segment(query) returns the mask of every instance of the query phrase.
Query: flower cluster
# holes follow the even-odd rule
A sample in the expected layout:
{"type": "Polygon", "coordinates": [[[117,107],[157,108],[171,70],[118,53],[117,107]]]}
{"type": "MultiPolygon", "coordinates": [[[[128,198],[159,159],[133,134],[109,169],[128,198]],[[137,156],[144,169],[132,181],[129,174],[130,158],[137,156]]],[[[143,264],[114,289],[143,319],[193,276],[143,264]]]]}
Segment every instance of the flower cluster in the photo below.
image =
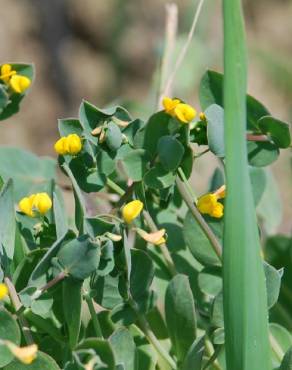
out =
{"type": "Polygon", "coordinates": [[[218,200],[224,198],[225,196],[225,186],[222,186],[217,190],[213,193],[209,193],[202,196],[198,199],[197,206],[199,210],[202,214],[207,214],[211,216],[211,217],[220,218],[223,216],[224,211],[224,207],[222,203],[218,202],[218,200]]]}
{"type": "Polygon", "coordinates": [[[182,102],[178,99],[172,99],[168,97],[164,97],[163,102],[163,106],[166,113],[176,118],[181,122],[185,124],[187,124],[191,122],[195,117],[197,113],[195,109],[189,105],[182,102]]]}
{"type": "Polygon", "coordinates": [[[16,70],[13,70],[12,66],[9,64],[4,64],[1,66],[1,70],[0,79],[15,93],[21,94],[23,93],[27,90],[31,83],[31,80],[26,76],[22,76],[24,75],[17,74],[16,70]]]}
{"type": "Polygon", "coordinates": [[[82,141],[80,137],[76,134],[70,134],[66,137],[62,137],[55,143],[54,147],[56,152],[61,155],[75,155],[79,153],[81,151],[82,147],[82,141]]]}
{"type": "Polygon", "coordinates": [[[28,216],[33,217],[46,214],[51,208],[52,206],[52,201],[48,194],[46,193],[35,193],[37,194],[32,194],[28,197],[25,197],[21,199],[18,205],[21,212],[22,212],[28,216]]]}

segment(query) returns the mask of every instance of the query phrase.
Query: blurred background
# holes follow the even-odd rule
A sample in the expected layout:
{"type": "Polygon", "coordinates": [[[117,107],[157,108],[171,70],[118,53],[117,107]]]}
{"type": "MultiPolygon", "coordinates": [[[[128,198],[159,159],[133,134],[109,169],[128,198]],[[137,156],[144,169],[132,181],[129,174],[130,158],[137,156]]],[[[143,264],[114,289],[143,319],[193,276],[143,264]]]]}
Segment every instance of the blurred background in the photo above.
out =
{"type": "MultiPolygon", "coordinates": [[[[57,119],[77,115],[82,97],[100,107],[114,103],[124,104],[134,116],[145,117],[147,113],[156,108],[156,99],[158,87],[158,72],[163,51],[165,24],[165,6],[169,1],[163,0],[0,0],[1,10],[0,37],[0,49],[1,63],[12,62],[34,62],[36,69],[36,80],[28,96],[23,102],[21,111],[0,127],[0,144],[21,147],[42,155],[54,155],[53,144],[58,137],[57,128],[57,119]]],[[[290,122],[292,117],[292,45],[291,41],[292,27],[292,2],[288,0],[244,0],[248,36],[249,56],[249,92],[265,104],[275,117],[290,122]]],[[[176,77],[173,92],[200,110],[197,91],[200,79],[207,68],[222,71],[222,21],[220,1],[205,0],[194,39],[183,64],[176,77]]],[[[286,150],[271,168],[277,180],[284,214],[279,230],[289,233],[292,225],[291,178],[290,153],[286,150]]],[[[197,0],[177,0],[179,14],[178,21],[177,54],[184,43],[191,24],[197,0]]],[[[215,166],[210,155],[208,167],[205,160],[196,165],[201,178],[195,185],[199,193],[204,190],[208,177],[215,166]]]]}

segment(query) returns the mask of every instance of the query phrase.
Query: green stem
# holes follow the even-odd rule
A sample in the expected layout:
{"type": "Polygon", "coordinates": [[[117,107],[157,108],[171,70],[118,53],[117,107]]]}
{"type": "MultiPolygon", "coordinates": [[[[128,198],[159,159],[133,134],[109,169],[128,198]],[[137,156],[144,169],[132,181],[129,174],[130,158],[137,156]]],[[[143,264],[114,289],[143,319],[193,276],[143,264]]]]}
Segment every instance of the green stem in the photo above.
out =
{"type": "Polygon", "coordinates": [[[132,308],[135,312],[139,321],[140,325],[141,328],[145,335],[148,340],[152,345],[164,361],[170,366],[172,370],[175,370],[177,367],[173,359],[172,358],[161,344],[151,329],[149,324],[144,315],[140,313],[140,312],[135,301],[134,301],[132,297],[129,298],[129,303],[132,308]]]}
{"type": "Polygon", "coordinates": [[[188,193],[187,188],[184,182],[182,181],[177,177],[176,180],[176,184],[179,191],[182,197],[189,209],[191,213],[206,236],[210,242],[211,246],[212,246],[214,251],[220,260],[222,260],[222,249],[221,245],[212,230],[202,216],[193,202],[192,198],[191,197],[188,193]]]}
{"type": "Polygon", "coordinates": [[[107,181],[107,183],[108,187],[109,187],[121,196],[123,196],[125,193],[125,191],[118,185],[113,181],[112,180],[108,178],[107,181]]]}
{"type": "Polygon", "coordinates": [[[219,354],[223,347],[222,345],[219,346],[215,349],[217,350],[213,350],[211,343],[209,340],[206,340],[205,343],[205,347],[207,352],[209,356],[209,359],[203,368],[203,370],[208,369],[211,365],[217,370],[222,370],[220,365],[217,360],[217,358],[219,354]]]}
{"type": "Polygon", "coordinates": [[[93,324],[93,325],[95,332],[97,338],[103,338],[103,337],[97,314],[94,307],[92,299],[88,293],[87,292],[84,296],[89,309],[93,324]]]}
{"type": "Polygon", "coordinates": [[[179,176],[180,175],[182,179],[182,180],[187,188],[190,194],[191,195],[194,202],[197,203],[197,198],[187,178],[186,177],[184,172],[180,166],[178,169],[179,176]]]}
{"type": "MultiPolygon", "coordinates": [[[[168,249],[166,244],[164,243],[159,246],[169,270],[172,276],[174,276],[178,273],[177,272],[174,262],[168,249]]],[[[149,212],[145,210],[144,209],[143,214],[145,219],[151,231],[154,232],[158,231],[158,229],[151,216],[149,212]]]]}
{"type": "MultiPolygon", "coordinates": [[[[4,281],[8,289],[10,298],[16,312],[19,310],[22,305],[19,299],[18,295],[14,286],[11,280],[7,277],[6,278],[5,276],[4,281]]],[[[32,335],[30,331],[29,325],[27,321],[23,315],[19,313],[18,317],[19,321],[23,334],[25,340],[28,345],[33,344],[34,342],[32,335]]]]}

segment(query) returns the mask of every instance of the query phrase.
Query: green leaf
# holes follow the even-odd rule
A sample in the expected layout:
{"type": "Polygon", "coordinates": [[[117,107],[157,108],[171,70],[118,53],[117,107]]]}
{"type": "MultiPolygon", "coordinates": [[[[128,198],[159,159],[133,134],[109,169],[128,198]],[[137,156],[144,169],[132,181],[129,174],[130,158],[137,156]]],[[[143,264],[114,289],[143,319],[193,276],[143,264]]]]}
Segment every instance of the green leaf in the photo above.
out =
{"type": "Polygon", "coordinates": [[[278,299],[281,285],[281,278],[283,274],[283,270],[277,270],[272,266],[265,262],[264,263],[264,270],[266,279],[267,293],[268,308],[270,308],[275,305],[278,299]]]}
{"type": "MultiPolygon", "coordinates": [[[[215,104],[219,104],[223,109],[223,74],[214,71],[208,70],[203,76],[200,84],[199,95],[201,105],[203,110],[206,110],[210,105],[215,104]]],[[[257,122],[261,117],[269,115],[268,110],[264,106],[264,105],[250,95],[246,95],[247,121],[247,129],[253,129],[257,128],[257,122]]]]}
{"type": "Polygon", "coordinates": [[[142,149],[137,149],[135,150],[131,150],[131,152],[122,157],[121,160],[124,167],[126,173],[128,177],[134,181],[141,181],[146,171],[147,167],[148,157],[146,151],[142,149]]]}
{"type": "Polygon", "coordinates": [[[137,148],[144,148],[153,159],[157,153],[157,146],[159,139],[163,136],[171,134],[170,130],[169,125],[171,118],[172,117],[162,111],[152,115],[148,121],[145,126],[138,130],[134,138],[134,146],[137,148]]]}
{"type": "Polygon", "coordinates": [[[53,159],[46,157],[38,157],[34,154],[25,150],[11,147],[0,147],[0,171],[2,178],[6,181],[10,178],[12,178],[14,185],[14,190],[15,198],[18,202],[23,197],[34,192],[38,192],[47,191],[48,184],[56,177],[55,168],[55,162],[53,159]]]}
{"type": "MultiPolygon", "coordinates": [[[[218,257],[214,251],[208,239],[196,221],[189,212],[187,214],[184,221],[183,235],[184,234],[185,241],[189,248],[191,252],[198,261],[205,265],[220,265],[221,263],[218,257]]],[[[223,228],[223,221],[219,220],[209,217],[205,217],[206,220],[213,231],[219,240],[220,241],[222,240],[223,228]]]]}
{"type": "Polygon", "coordinates": [[[53,205],[54,221],[56,226],[56,230],[57,238],[59,238],[63,235],[67,233],[68,229],[68,226],[67,217],[63,200],[61,197],[61,193],[60,193],[57,188],[53,193],[53,205]]]}
{"type": "Polygon", "coordinates": [[[119,291],[119,275],[115,276],[114,274],[110,274],[102,277],[98,277],[94,285],[90,286],[96,290],[96,295],[94,298],[95,301],[103,307],[107,309],[112,309],[123,302],[123,300],[119,291]]]}
{"type": "Polygon", "coordinates": [[[261,222],[261,225],[264,229],[266,234],[271,235],[276,233],[280,224],[282,220],[282,207],[283,209],[282,201],[278,186],[271,171],[266,171],[266,187],[257,208],[257,213],[261,222]]]}
{"type": "Polygon", "coordinates": [[[267,182],[267,178],[265,170],[262,168],[257,167],[253,167],[249,166],[249,172],[251,183],[254,201],[256,206],[258,205],[263,195],[266,188],[267,182]]]}
{"type": "Polygon", "coordinates": [[[132,265],[130,277],[130,291],[133,298],[137,299],[145,294],[149,289],[153,279],[154,275],[154,266],[152,261],[148,254],[141,250],[131,249],[131,259],[132,265]]]}
{"type": "Polygon", "coordinates": [[[275,367],[280,366],[282,358],[279,356],[283,356],[286,351],[292,346],[292,337],[290,333],[283,327],[277,324],[273,323],[272,322],[269,326],[270,334],[271,354],[273,367],[275,367]]]}
{"type": "Polygon", "coordinates": [[[196,337],[196,318],[194,301],[187,276],[179,274],[174,277],[170,282],[167,288],[165,299],[165,312],[166,322],[172,344],[179,362],[183,362],[191,345],[192,345],[196,337]]]}
{"type": "Polygon", "coordinates": [[[81,324],[81,316],[82,294],[82,287],[83,283],[79,281],[72,279],[68,278],[63,281],[62,285],[63,297],[63,308],[64,316],[69,336],[69,345],[71,349],[75,348],[78,342],[81,324]]]}
{"type": "Polygon", "coordinates": [[[292,370],[292,346],[286,353],[283,359],[279,370],[292,370]]]}
{"type": "Polygon", "coordinates": [[[77,182],[71,170],[68,165],[64,162],[63,167],[65,171],[71,180],[74,192],[75,206],[75,224],[80,234],[82,234],[85,230],[85,222],[86,212],[85,201],[81,191],[77,182]]]}
{"type": "Polygon", "coordinates": [[[225,156],[224,145],[224,112],[223,108],[216,104],[213,104],[206,109],[205,113],[207,120],[207,130],[208,144],[210,151],[220,158],[222,158],[225,156]]]}
{"type": "MultiPolygon", "coordinates": [[[[20,344],[20,339],[21,337],[20,330],[16,322],[10,313],[9,313],[4,309],[0,307],[0,340],[8,340],[18,345],[20,344]]],[[[14,356],[10,352],[5,345],[0,344],[0,366],[1,368],[5,366],[11,362],[14,356]]]]}
{"type": "Polygon", "coordinates": [[[224,322],[223,305],[223,297],[222,290],[215,298],[212,305],[211,312],[211,322],[212,326],[220,328],[224,326],[224,322]]]}
{"type": "Polygon", "coordinates": [[[193,163],[193,151],[191,147],[189,146],[184,148],[185,150],[180,166],[184,172],[185,175],[187,179],[189,179],[192,173],[193,163]]]}
{"type": "Polygon", "coordinates": [[[271,116],[264,116],[258,121],[258,125],[261,131],[266,134],[270,136],[274,143],[280,148],[287,148],[290,146],[291,140],[290,132],[289,128],[289,124],[273,117],[271,116]]]}
{"type": "Polygon", "coordinates": [[[162,189],[170,187],[175,181],[176,174],[175,176],[175,174],[164,169],[162,165],[158,163],[147,172],[146,173],[143,180],[144,180],[145,185],[149,186],[151,188],[158,189],[162,189]]]}
{"type": "Polygon", "coordinates": [[[97,243],[90,239],[88,235],[85,235],[76,239],[72,240],[63,246],[57,254],[57,258],[62,267],[73,277],[77,279],[83,280],[90,276],[91,273],[95,271],[98,267],[100,258],[100,248],[97,243]]]}
{"type": "Polygon", "coordinates": [[[82,136],[83,130],[82,126],[79,120],[77,119],[70,118],[68,119],[58,119],[58,126],[61,138],[63,136],[67,136],[70,134],[77,134],[78,136],[82,136]]]}
{"type": "Polygon", "coordinates": [[[188,370],[201,369],[202,367],[202,363],[204,351],[205,350],[204,337],[198,337],[194,342],[189,349],[183,363],[182,370],[188,370]]]}
{"type": "Polygon", "coordinates": [[[25,369],[32,370],[60,370],[59,366],[57,364],[52,357],[51,357],[45,353],[38,351],[37,358],[30,365],[26,365],[22,363],[17,360],[15,360],[8,365],[2,370],[27,370],[25,369]]]}
{"type": "Polygon", "coordinates": [[[213,297],[217,295],[222,289],[222,272],[220,267],[216,266],[209,266],[200,271],[198,278],[198,283],[200,288],[203,293],[213,297]]]}
{"type": "Polygon", "coordinates": [[[165,170],[169,171],[173,171],[177,169],[183,157],[185,151],[183,146],[178,140],[173,137],[168,135],[169,136],[164,136],[159,139],[157,146],[157,150],[160,161],[165,170]]]}
{"type": "Polygon", "coordinates": [[[46,275],[49,268],[51,264],[51,260],[56,256],[62,245],[66,240],[69,236],[69,234],[65,234],[57,240],[56,241],[49,249],[44,256],[43,256],[34,269],[32,273],[28,285],[38,287],[44,284],[46,280],[46,275]]]}
{"type": "Polygon", "coordinates": [[[9,97],[3,86],[0,83],[0,115],[8,104],[9,102],[9,97]]]}
{"type": "Polygon", "coordinates": [[[260,254],[260,243],[254,203],[248,168],[246,141],[246,124],[255,126],[251,119],[258,115],[257,120],[263,115],[261,109],[261,104],[253,104],[251,112],[249,108],[250,100],[246,98],[247,78],[247,61],[244,24],[241,0],[223,0],[224,28],[224,81],[225,161],[227,196],[225,202],[224,229],[223,264],[223,293],[226,360],[226,368],[232,370],[271,370],[271,364],[269,344],[267,299],[264,273],[262,261],[260,254]]]}
{"type": "Polygon", "coordinates": [[[109,341],[101,339],[93,338],[87,338],[78,345],[77,349],[93,349],[103,362],[108,366],[108,370],[115,370],[115,359],[113,349],[109,341]]]}
{"type": "Polygon", "coordinates": [[[267,166],[276,161],[279,156],[279,150],[277,146],[273,143],[271,142],[263,142],[249,141],[247,144],[249,165],[257,167],[262,167],[267,166]]]}
{"type": "Polygon", "coordinates": [[[112,346],[116,361],[116,365],[123,365],[124,369],[131,370],[136,370],[135,361],[136,347],[133,339],[129,331],[125,328],[121,328],[116,331],[110,336],[109,340],[112,346]]]}
{"type": "Polygon", "coordinates": [[[14,254],[15,238],[16,227],[13,194],[13,183],[10,178],[7,183],[3,187],[0,194],[0,251],[3,247],[6,255],[9,259],[13,259],[14,254]]]}
{"type": "Polygon", "coordinates": [[[113,122],[109,122],[106,132],[106,143],[108,147],[111,151],[117,151],[121,145],[122,143],[123,138],[122,135],[120,128],[113,122]]]}

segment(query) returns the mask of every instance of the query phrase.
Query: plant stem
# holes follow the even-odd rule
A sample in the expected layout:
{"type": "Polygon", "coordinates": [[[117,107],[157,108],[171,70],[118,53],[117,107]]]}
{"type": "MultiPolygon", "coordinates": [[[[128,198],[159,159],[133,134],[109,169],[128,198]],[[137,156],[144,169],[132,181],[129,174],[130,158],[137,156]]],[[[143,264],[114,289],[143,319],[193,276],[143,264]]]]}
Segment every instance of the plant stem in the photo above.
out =
{"type": "MultiPolygon", "coordinates": [[[[10,298],[16,312],[17,312],[22,305],[20,301],[15,288],[10,278],[6,277],[5,276],[4,281],[8,289],[10,298]]],[[[18,317],[19,321],[23,334],[25,340],[28,345],[33,344],[34,342],[29,326],[27,321],[22,314],[19,314],[18,317]]]]}
{"type": "Polygon", "coordinates": [[[144,315],[140,313],[136,303],[133,299],[134,298],[130,297],[128,302],[137,315],[140,325],[141,328],[145,335],[148,340],[156,350],[157,352],[171,368],[173,370],[177,368],[175,363],[171,356],[168,353],[163,347],[151,329],[149,324],[144,315]]]}
{"type": "Polygon", "coordinates": [[[176,179],[176,184],[179,191],[182,197],[189,209],[193,216],[196,220],[210,242],[212,247],[214,251],[220,260],[222,260],[222,249],[221,245],[212,230],[202,216],[193,202],[190,195],[188,193],[187,188],[184,182],[180,180],[178,176],[176,179]]]}
{"type": "Polygon", "coordinates": [[[94,307],[92,299],[87,292],[84,296],[89,309],[93,324],[93,325],[96,335],[97,338],[103,338],[103,337],[97,314],[94,307]]]}
{"type": "Polygon", "coordinates": [[[199,0],[199,2],[195,12],[193,20],[186,42],[179,53],[179,56],[177,60],[173,70],[170,76],[169,77],[164,89],[163,92],[162,97],[164,94],[164,92],[166,92],[170,90],[175,78],[176,74],[178,71],[184,59],[193,37],[194,33],[198,20],[202,7],[204,0],[199,0]]]}
{"type": "Polygon", "coordinates": [[[197,198],[190,184],[189,183],[187,178],[186,177],[184,172],[180,166],[178,169],[179,176],[180,175],[182,179],[182,180],[187,188],[194,202],[197,203],[197,198]]]}
{"type": "MultiPolygon", "coordinates": [[[[173,260],[165,243],[160,245],[160,248],[170,272],[173,276],[177,274],[177,272],[173,260]]],[[[148,211],[144,210],[143,214],[149,227],[152,232],[158,231],[158,229],[151,216],[148,211]]],[[[122,196],[126,193],[124,190],[111,180],[107,178],[107,185],[121,196],[122,196]]]]}
{"type": "Polygon", "coordinates": [[[108,178],[107,181],[107,183],[108,187],[109,187],[121,196],[124,196],[125,192],[122,188],[113,181],[112,180],[108,178]]]}
{"type": "Polygon", "coordinates": [[[213,352],[213,355],[212,352],[213,348],[211,348],[212,346],[208,339],[205,342],[205,346],[207,353],[208,351],[209,358],[207,362],[203,368],[203,370],[208,369],[211,365],[218,370],[222,370],[221,367],[218,362],[217,359],[218,356],[223,347],[223,345],[218,346],[213,352]]]}
{"type": "MultiPolygon", "coordinates": [[[[177,273],[174,262],[168,249],[166,244],[164,243],[159,246],[159,247],[164,257],[165,261],[172,276],[175,276],[177,273]]],[[[158,229],[151,216],[149,212],[145,210],[144,209],[143,214],[145,219],[151,231],[154,232],[158,231],[158,229]]]]}

